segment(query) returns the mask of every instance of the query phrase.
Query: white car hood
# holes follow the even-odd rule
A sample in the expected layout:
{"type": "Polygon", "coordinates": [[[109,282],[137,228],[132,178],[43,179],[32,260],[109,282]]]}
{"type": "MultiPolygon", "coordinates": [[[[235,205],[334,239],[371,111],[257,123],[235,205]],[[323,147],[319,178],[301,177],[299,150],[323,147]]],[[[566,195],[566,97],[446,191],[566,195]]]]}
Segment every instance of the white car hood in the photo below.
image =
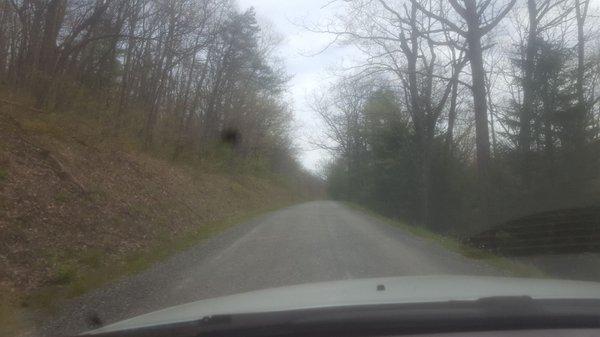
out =
{"type": "Polygon", "coordinates": [[[535,299],[600,299],[600,283],[557,280],[487,277],[434,275],[430,276],[415,276],[350,280],[300,285],[256,291],[184,304],[122,321],[87,333],[90,334],[100,333],[197,320],[206,316],[228,314],[256,313],[315,308],[366,305],[418,303],[477,300],[485,297],[508,296],[529,296],[535,299]],[[385,290],[377,290],[380,285],[384,286],[385,290]]]}

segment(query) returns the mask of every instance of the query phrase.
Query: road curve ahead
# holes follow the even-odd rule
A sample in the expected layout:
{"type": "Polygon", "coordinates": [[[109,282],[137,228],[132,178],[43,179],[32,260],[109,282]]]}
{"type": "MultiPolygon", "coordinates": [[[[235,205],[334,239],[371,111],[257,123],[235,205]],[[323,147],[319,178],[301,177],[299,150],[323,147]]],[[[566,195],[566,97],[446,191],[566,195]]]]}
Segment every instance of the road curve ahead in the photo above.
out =
{"type": "Polygon", "coordinates": [[[317,201],[294,206],[270,213],[235,227],[220,235],[156,265],[144,272],[88,294],[65,305],[58,317],[48,322],[38,331],[38,335],[57,335],[78,333],[88,329],[89,315],[98,315],[106,324],[170,306],[208,298],[267,288],[313,282],[374,277],[432,274],[496,275],[500,273],[482,262],[470,260],[424,239],[415,237],[400,229],[387,225],[368,215],[339,203],[330,201],[317,201]]]}

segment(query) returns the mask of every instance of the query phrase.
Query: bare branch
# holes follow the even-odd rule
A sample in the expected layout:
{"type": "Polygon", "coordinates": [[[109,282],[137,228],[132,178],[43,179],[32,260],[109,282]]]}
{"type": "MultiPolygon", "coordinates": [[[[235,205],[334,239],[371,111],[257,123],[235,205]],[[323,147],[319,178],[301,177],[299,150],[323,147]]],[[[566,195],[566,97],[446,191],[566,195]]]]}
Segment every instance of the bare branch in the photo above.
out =
{"type": "Polygon", "coordinates": [[[515,4],[517,0],[511,0],[511,2],[497,15],[496,16],[491,22],[484,26],[480,28],[481,36],[483,36],[490,32],[493,28],[497,26],[500,22],[509,12],[515,4]]]}
{"type": "Polygon", "coordinates": [[[457,25],[445,18],[430,11],[425,8],[416,0],[411,0],[411,1],[420,11],[429,16],[437,20],[443,24],[449,27],[454,31],[464,37],[467,37],[467,32],[458,27],[457,25]]]}

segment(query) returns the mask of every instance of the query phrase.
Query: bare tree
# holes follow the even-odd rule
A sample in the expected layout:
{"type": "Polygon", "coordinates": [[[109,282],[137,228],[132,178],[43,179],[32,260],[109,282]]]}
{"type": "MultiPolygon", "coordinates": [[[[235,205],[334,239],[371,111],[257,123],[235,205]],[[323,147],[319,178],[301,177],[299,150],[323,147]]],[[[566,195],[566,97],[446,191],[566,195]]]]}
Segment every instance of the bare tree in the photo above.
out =
{"type": "Polygon", "coordinates": [[[415,159],[419,165],[418,194],[419,221],[424,224],[428,224],[431,171],[433,155],[433,143],[437,127],[452,92],[456,94],[458,78],[465,62],[464,57],[455,55],[454,61],[448,61],[444,45],[449,45],[448,40],[441,43],[435,42],[431,34],[435,34],[432,20],[418,11],[419,4],[410,1],[395,3],[385,0],[373,1],[358,1],[349,3],[347,10],[353,16],[341,20],[327,27],[310,28],[314,31],[331,34],[341,43],[351,43],[358,47],[367,57],[365,62],[352,68],[355,78],[362,78],[375,75],[387,77],[398,83],[398,87],[404,98],[411,120],[419,150],[415,159]]]}
{"type": "Polygon", "coordinates": [[[450,96],[450,103],[448,113],[448,124],[446,132],[446,144],[448,156],[452,157],[454,146],[454,132],[457,116],[459,87],[460,83],[458,80],[460,74],[467,61],[462,50],[458,55],[457,49],[453,44],[449,44],[449,48],[451,53],[452,71],[452,77],[454,80],[452,84],[452,90],[450,96]]]}
{"type": "Polygon", "coordinates": [[[589,4],[589,0],[575,0],[574,3],[576,17],[577,31],[577,96],[580,106],[585,107],[586,103],[585,90],[585,44],[586,40],[585,29],[585,25],[588,14],[589,4]]]}
{"type": "Polygon", "coordinates": [[[477,163],[479,179],[481,210],[485,221],[490,216],[489,207],[490,172],[490,144],[487,97],[485,81],[485,72],[483,54],[482,38],[495,28],[514,6],[517,0],[511,0],[501,9],[496,11],[494,6],[490,6],[493,0],[464,0],[462,5],[456,0],[448,0],[453,10],[462,21],[452,20],[443,10],[445,6],[439,6],[437,13],[426,7],[416,0],[411,0],[423,13],[439,21],[445,29],[451,30],[457,33],[466,40],[467,52],[471,67],[472,81],[472,90],[475,114],[477,163]]]}

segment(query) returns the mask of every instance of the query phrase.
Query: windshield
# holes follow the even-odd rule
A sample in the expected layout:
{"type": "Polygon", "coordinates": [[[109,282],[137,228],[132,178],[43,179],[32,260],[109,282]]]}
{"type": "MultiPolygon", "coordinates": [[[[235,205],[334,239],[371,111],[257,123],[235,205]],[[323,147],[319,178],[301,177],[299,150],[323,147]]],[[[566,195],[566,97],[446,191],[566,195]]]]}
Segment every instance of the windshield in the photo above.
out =
{"type": "MultiPolygon", "coordinates": [[[[600,281],[600,49],[599,0],[79,0],[0,0],[0,336],[42,336],[75,334],[132,317],[191,302],[257,290],[318,282],[426,275],[428,282],[397,280],[392,284],[417,287],[431,301],[473,296],[529,295],[560,294],[600,299],[581,283],[543,283],[549,280],[600,281]],[[491,278],[469,294],[470,277],[526,278],[527,286],[502,287],[506,280],[491,278]]],[[[305,299],[314,306],[343,302],[324,293],[305,299]]],[[[273,292],[264,300],[273,302],[298,296],[273,292]]],[[[248,299],[239,308],[261,307],[253,300],[248,299]]],[[[377,301],[363,293],[356,301],[377,301]]]]}

